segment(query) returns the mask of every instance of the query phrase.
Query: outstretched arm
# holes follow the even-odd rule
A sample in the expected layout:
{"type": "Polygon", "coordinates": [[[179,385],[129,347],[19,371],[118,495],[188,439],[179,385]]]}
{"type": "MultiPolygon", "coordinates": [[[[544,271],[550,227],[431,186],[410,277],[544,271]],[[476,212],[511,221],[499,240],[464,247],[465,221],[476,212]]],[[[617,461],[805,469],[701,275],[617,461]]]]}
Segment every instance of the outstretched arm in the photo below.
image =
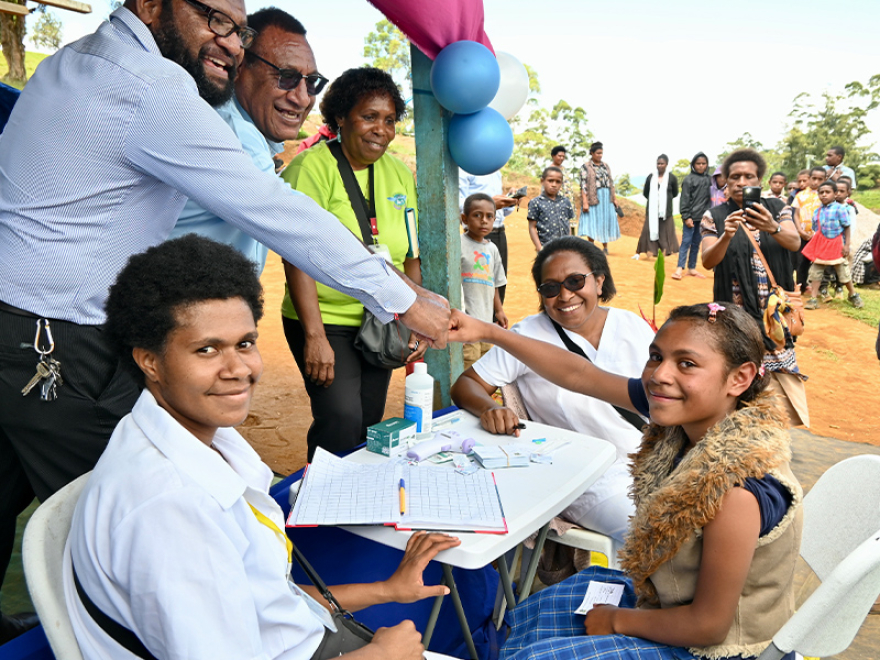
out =
{"type": "Polygon", "coordinates": [[[457,310],[452,311],[449,341],[469,342],[486,341],[499,346],[525,364],[541,377],[560,387],[602,400],[613,405],[636,412],[628,393],[628,378],[606,372],[589,361],[566,350],[545,342],[523,336],[495,325],[483,322],[468,316],[457,310]]]}

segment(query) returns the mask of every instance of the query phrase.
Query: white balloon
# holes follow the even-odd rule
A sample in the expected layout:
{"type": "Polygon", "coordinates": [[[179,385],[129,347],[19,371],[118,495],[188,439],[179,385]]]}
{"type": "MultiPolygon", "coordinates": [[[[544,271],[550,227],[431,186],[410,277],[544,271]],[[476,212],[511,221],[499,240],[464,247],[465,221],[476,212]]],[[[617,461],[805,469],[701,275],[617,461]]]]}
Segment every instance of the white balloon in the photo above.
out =
{"type": "Polygon", "coordinates": [[[498,92],[488,107],[495,109],[506,119],[510,120],[520,111],[527,101],[529,93],[529,77],[524,65],[515,57],[511,54],[498,51],[496,55],[500,70],[500,83],[498,92]]]}

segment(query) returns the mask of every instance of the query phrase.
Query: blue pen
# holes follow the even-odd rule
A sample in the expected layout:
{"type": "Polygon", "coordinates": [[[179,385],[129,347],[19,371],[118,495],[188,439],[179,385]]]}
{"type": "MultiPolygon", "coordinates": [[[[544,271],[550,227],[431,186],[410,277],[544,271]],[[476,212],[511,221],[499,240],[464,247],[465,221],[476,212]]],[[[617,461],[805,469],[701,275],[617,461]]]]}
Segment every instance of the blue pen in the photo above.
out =
{"type": "Polygon", "coordinates": [[[405,514],[405,483],[403,478],[401,478],[399,484],[400,508],[400,514],[403,515],[405,514]]]}

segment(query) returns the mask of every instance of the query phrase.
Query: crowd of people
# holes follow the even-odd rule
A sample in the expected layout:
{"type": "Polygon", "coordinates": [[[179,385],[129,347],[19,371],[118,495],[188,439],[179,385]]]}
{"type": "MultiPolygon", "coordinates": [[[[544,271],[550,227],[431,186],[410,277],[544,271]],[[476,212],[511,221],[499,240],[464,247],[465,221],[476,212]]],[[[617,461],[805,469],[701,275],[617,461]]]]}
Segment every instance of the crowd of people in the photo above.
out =
{"type": "MultiPolygon", "coordinates": [[[[268,494],[272,473],[233,427],[245,421],[262,369],[257,326],[264,313],[260,275],[269,248],[282,256],[287,283],[282,313],[285,336],[304,380],[313,415],[307,446],[342,453],[363,441],[366,427],[382,419],[391,371],[367,361],[356,340],[365,318],[403,322],[409,363],[451,341],[463,342],[467,368],[452,388],[453,399],[492,433],[518,435],[520,419],[491,395],[500,386],[517,385],[532,420],[605,438],[618,450],[614,465],[562,514],[569,520],[614,538],[625,572],[591,568],[516,607],[502,658],[550,658],[567,648],[578,657],[735,658],[755,656],[794,610],[793,576],[801,525],[801,490],[790,470],[789,426],[810,423],[791,333],[767,334],[763,320],[775,283],[793,291],[793,255],[808,261],[809,308],[817,307],[823,284],[845,286],[858,307],[848,265],[853,214],[842,149],[829,149],[828,167],[806,172],[801,187],[787,198],[785,177],[775,173],[762,200],[749,204],[744,191],[763,182],[767,164],[753,149],[735,150],[712,174],[701,152],[680,187],[663,154],[645,184],[646,216],[636,255],[678,252],[672,202],[681,188],[684,231],[676,276],[695,275],[700,248],[704,268],[715,270],[714,301],[676,308],[657,333],[634,314],[603,305],[616,295],[607,246],[620,236],[614,181],[598,141],[580,170],[580,216],[576,212],[560,146],[541,175],[542,193],[528,204],[529,233],[537,253],[532,272],[541,311],[511,327],[503,308],[508,264],[504,222],[518,198],[503,191],[500,171],[483,177],[459,172],[463,312],[421,286],[421,264],[409,233],[418,215],[413,173],[387,151],[406,106],[391,76],[375,68],[350,69],[331,82],[320,74],[302,23],[275,7],[247,15],[241,0],[127,0],[97,31],[45,60],[20,96],[0,137],[0,432],[0,576],[9,564],[17,516],[35,496],[42,501],[81,474],[93,470],[75,512],[64,556],[64,589],[73,628],[84,657],[334,658],[360,648],[334,621],[321,592],[290,579],[291,549],[280,508],[268,494]],[[320,109],[327,128],[276,177],[274,157],[296,135],[326,85],[320,109]],[[572,613],[590,579],[625,583],[622,606],[593,608],[584,619],[572,613]]],[[[445,534],[416,533],[397,570],[382,583],[333,586],[335,597],[350,612],[389,601],[407,603],[448,593],[444,585],[424,585],[426,564],[460,541],[445,534]]],[[[412,622],[377,631],[367,650],[390,660],[416,660],[424,649],[412,622]]],[[[2,642],[36,624],[34,616],[2,614],[2,642]]]]}

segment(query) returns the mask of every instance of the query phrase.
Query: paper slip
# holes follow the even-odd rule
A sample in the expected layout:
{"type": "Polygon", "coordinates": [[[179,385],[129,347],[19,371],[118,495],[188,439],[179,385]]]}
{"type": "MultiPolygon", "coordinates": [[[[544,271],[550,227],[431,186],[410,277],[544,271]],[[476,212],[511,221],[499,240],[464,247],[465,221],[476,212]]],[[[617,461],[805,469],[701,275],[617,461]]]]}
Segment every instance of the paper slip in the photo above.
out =
{"type": "Polygon", "coordinates": [[[586,594],[582,603],[575,611],[575,613],[584,615],[596,605],[601,604],[606,604],[616,606],[620,603],[621,598],[623,594],[624,585],[619,584],[590,581],[586,594]]]}

